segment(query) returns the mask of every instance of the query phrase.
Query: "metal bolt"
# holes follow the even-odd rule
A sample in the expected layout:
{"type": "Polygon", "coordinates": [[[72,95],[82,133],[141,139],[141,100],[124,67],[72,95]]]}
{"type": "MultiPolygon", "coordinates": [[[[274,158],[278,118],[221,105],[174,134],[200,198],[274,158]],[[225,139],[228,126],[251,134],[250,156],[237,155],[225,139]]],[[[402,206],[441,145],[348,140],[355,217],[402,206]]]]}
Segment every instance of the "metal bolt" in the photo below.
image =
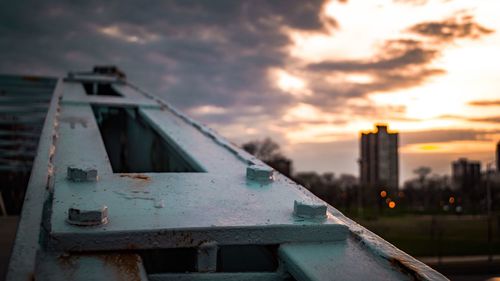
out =
{"type": "Polygon", "coordinates": [[[67,169],[67,178],[72,181],[76,182],[89,181],[96,181],[97,179],[97,171],[96,169],[88,168],[81,168],[69,166],[67,169]]]}
{"type": "Polygon", "coordinates": [[[252,165],[247,167],[246,174],[247,179],[263,182],[268,182],[273,180],[273,169],[267,166],[261,165],[252,165]]]}
{"type": "Polygon", "coordinates": [[[321,203],[301,201],[294,200],[294,215],[301,218],[325,218],[327,214],[327,207],[325,204],[321,203]]]}
{"type": "Polygon", "coordinates": [[[95,209],[82,209],[77,207],[73,207],[68,209],[68,216],[67,221],[69,224],[81,226],[90,226],[103,225],[108,222],[108,210],[107,206],[103,206],[95,209]]]}

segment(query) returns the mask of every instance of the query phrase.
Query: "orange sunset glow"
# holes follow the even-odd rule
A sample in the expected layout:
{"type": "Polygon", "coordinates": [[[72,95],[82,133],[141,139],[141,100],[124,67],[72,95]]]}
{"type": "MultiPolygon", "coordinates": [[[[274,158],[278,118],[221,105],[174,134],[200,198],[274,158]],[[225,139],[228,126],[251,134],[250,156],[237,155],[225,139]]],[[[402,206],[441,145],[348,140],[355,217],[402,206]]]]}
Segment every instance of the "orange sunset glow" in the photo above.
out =
{"type": "MultiPolygon", "coordinates": [[[[500,10],[499,1],[483,1],[479,3],[472,1],[381,1],[330,1],[323,6],[320,16],[327,29],[319,32],[303,31],[285,28],[291,42],[286,49],[290,56],[288,64],[281,69],[271,69],[269,78],[279,90],[289,94],[293,102],[283,113],[279,119],[270,121],[260,130],[255,130],[255,136],[267,130],[271,135],[282,136],[288,154],[295,158],[299,169],[329,170],[322,164],[327,160],[321,159],[314,164],[311,155],[305,155],[305,147],[327,149],[325,143],[332,147],[323,157],[346,157],[345,149],[353,149],[348,164],[337,165],[335,171],[355,172],[357,154],[353,143],[357,140],[359,131],[371,129],[374,123],[383,122],[401,134],[400,146],[403,178],[410,176],[415,165],[430,165],[436,172],[449,173],[449,161],[458,155],[493,162],[495,144],[500,138],[500,55],[500,34],[496,31],[500,24],[496,11],[500,10]],[[332,152],[338,144],[344,146],[343,151],[332,152]]],[[[219,128],[230,136],[233,129],[219,128]]]]}

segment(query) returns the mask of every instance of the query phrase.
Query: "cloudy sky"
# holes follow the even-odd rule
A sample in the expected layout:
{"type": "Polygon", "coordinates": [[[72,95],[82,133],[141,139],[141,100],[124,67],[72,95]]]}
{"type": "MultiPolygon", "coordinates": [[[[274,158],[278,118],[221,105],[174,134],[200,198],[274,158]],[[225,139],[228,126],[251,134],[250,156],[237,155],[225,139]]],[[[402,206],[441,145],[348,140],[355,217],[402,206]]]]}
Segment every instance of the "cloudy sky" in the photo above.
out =
{"type": "Polygon", "coordinates": [[[419,165],[431,166],[436,173],[450,173],[450,161],[463,156],[486,162],[494,161],[494,146],[500,135],[500,2],[495,0],[470,1],[450,0],[290,1],[224,1],[209,1],[3,1],[0,5],[0,73],[15,73],[49,75],[62,75],[68,70],[86,70],[97,64],[114,64],[123,69],[131,80],[149,92],[159,95],[192,116],[214,128],[237,144],[270,136],[281,144],[284,153],[294,159],[295,171],[313,170],[357,174],[359,131],[372,129],[374,123],[388,122],[390,129],[400,131],[400,151],[402,178],[412,177],[411,171],[419,165]]]}

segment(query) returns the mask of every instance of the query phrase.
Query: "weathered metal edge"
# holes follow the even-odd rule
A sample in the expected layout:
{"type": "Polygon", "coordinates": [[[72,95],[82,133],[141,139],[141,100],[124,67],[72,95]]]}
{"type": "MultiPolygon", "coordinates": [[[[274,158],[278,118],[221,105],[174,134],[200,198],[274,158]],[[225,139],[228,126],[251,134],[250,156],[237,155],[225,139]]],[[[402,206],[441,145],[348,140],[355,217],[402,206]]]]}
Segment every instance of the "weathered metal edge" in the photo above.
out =
{"type": "Polygon", "coordinates": [[[328,204],[328,209],[332,214],[347,225],[354,238],[361,242],[373,253],[389,261],[394,266],[401,268],[406,273],[418,280],[449,280],[449,279],[437,271],[427,265],[404,252],[385,240],[349,218],[333,207],[328,204]]]}
{"type": "MultiPolygon", "coordinates": [[[[340,221],[347,226],[351,235],[357,240],[361,242],[370,252],[388,261],[388,263],[417,280],[449,280],[449,279],[437,271],[427,265],[404,252],[374,233],[349,218],[332,206],[326,203],[327,205],[328,212],[340,221]]],[[[293,186],[303,192],[306,196],[315,198],[321,200],[315,195],[304,187],[287,178],[286,178],[293,186]]]]}
{"type": "Polygon", "coordinates": [[[215,242],[219,245],[246,245],[279,244],[291,242],[314,242],[318,241],[331,242],[345,240],[349,234],[348,228],[342,224],[315,225],[314,227],[302,227],[306,224],[300,225],[279,225],[236,227],[174,229],[165,230],[158,232],[139,231],[129,232],[125,234],[120,232],[92,233],[77,234],[71,233],[55,233],[51,234],[50,250],[61,251],[105,251],[127,249],[185,248],[190,247],[197,247],[203,243],[209,241],[215,242]]]}
{"type": "Polygon", "coordinates": [[[47,114],[44,122],[44,126],[41,134],[37,151],[37,155],[34,161],[24,201],[20,220],[17,231],[14,245],[8,268],[6,281],[23,280],[29,280],[33,277],[35,266],[36,254],[40,246],[40,239],[44,206],[45,201],[49,194],[48,188],[51,181],[50,178],[53,171],[52,163],[55,150],[55,142],[57,138],[57,130],[60,98],[61,99],[63,91],[63,83],[62,79],[57,79],[57,83],[54,89],[53,94],[47,114]]]}
{"type": "MultiPolygon", "coordinates": [[[[389,264],[417,280],[449,280],[449,279],[437,271],[427,265],[404,252],[374,233],[349,218],[332,206],[325,202],[328,212],[344,224],[348,229],[351,236],[358,241],[372,253],[388,261],[389,264]]],[[[320,200],[322,200],[304,187],[283,176],[287,181],[306,195],[306,196],[320,200]]]]}
{"type": "Polygon", "coordinates": [[[72,100],[70,99],[61,101],[63,105],[95,105],[116,106],[134,108],[136,107],[152,109],[159,109],[160,105],[151,104],[147,104],[140,101],[136,101],[124,99],[118,100],[120,99],[113,100],[107,99],[109,100],[99,100],[90,98],[86,100],[72,100]]]}

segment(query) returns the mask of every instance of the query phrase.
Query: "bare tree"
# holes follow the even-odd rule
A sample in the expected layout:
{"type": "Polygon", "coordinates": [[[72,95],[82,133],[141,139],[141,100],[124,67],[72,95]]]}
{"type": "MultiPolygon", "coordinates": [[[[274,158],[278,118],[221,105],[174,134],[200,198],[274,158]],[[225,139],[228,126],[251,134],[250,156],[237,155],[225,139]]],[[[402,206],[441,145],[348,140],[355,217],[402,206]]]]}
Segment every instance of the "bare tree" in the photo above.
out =
{"type": "Polygon", "coordinates": [[[279,145],[270,138],[266,138],[263,140],[257,140],[246,143],[241,146],[244,150],[258,158],[272,167],[276,170],[289,177],[291,177],[292,161],[281,153],[279,145]]]}
{"type": "Polygon", "coordinates": [[[421,184],[421,186],[422,188],[424,183],[426,179],[426,178],[432,171],[430,167],[422,166],[414,170],[413,173],[417,175],[421,184]]]}

